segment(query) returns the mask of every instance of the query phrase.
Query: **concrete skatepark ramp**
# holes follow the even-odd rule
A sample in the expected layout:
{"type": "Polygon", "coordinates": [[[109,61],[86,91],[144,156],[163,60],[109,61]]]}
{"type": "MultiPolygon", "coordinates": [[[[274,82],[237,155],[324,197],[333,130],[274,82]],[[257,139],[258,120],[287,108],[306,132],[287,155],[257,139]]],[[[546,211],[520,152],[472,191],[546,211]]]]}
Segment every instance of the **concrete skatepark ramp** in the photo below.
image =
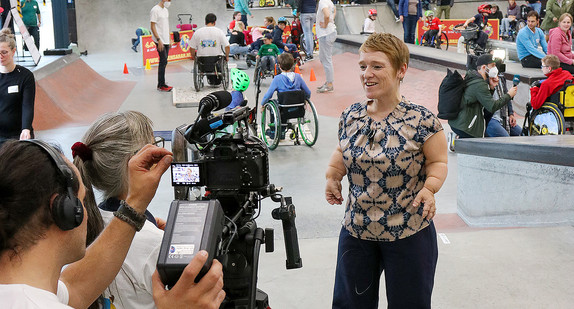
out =
{"type": "Polygon", "coordinates": [[[77,125],[87,125],[91,123],[101,114],[118,110],[137,82],[125,81],[111,81],[103,77],[86,64],[79,56],[72,54],[61,58],[35,71],[36,85],[36,91],[35,112],[33,125],[36,130],[46,130],[72,124],[77,125]]]}

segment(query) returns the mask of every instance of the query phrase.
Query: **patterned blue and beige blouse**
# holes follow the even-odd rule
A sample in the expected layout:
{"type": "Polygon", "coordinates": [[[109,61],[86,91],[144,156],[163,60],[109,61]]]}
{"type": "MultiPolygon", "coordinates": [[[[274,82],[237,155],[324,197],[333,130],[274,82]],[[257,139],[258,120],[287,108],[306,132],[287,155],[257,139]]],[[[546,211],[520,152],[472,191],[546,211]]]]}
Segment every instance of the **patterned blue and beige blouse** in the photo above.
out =
{"type": "Polygon", "coordinates": [[[441,123],[433,113],[424,107],[410,102],[404,98],[386,118],[378,122],[367,115],[367,101],[353,104],[342,113],[339,125],[339,144],[341,149],[349,183],[349,192],[343,224],[350,234],[359,239],[381,241],[393,241],[410,236],[429,225],[429,221],[422,218],[423,206],[415,207],[411,206],[415,197],[422,188],[426,179],[425,160],[423,152],[423,145],[427,139],[443,129],[441,123]]]}

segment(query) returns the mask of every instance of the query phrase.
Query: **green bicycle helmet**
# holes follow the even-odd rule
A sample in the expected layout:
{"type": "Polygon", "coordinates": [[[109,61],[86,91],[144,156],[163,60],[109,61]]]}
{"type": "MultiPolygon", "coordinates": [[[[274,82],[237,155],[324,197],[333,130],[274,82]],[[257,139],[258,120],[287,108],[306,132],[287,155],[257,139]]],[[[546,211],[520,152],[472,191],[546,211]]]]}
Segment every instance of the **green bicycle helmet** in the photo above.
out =
{"type": "Polygon", "coordinates": [[[428,10],[424,12],[425,17],[432,16],[434,16],[434,11],[430,10],[428,10]]]}
{"type": "Polygon", "coordinates": [[[244,91],[248,88],[250,83],[250,79],[248,75],[244,72],[236,68],[233,68],[230,72],[230,74],[233,85],[234,90],[243,92],[244,91]]]}

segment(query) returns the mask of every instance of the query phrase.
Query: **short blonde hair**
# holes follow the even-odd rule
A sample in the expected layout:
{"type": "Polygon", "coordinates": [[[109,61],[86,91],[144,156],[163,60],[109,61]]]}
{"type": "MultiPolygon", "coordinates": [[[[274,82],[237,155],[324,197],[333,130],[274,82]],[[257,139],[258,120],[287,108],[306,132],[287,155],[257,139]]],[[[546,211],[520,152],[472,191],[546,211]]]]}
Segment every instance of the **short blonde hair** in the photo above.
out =
{"type": "Polygon", "coordinates": [[[233,29],[235,31],[241,31],[241,32],[245,30],[245,27],[243,22],[241,21],[236,21],[235,25],[233,29]]]}
{"type": "Polygon", "coordinates": [[[560,62],[559,58],[555,55],[546,55],[541,61],[553,70],[554,70],[560,67],[560,62]]]}
{"type": "Polygon", "coordinates": [[[571,22],[573,22],[573,16],[571,14],[567,13],[563,13],[559,18],[559,22],[562,22],[564,18],[569,17],[571,22]]]}
{"type": "Polygon", "coordinates": [[[391,64],[396,71],[400,70],[401,66],[404,64],[408,65],[410,56],[408,47],[404,42],[395,36],[389,33],[372,33],[361,46],[359,50],[361,52],[383,52],[388,57],[391,64]]]}

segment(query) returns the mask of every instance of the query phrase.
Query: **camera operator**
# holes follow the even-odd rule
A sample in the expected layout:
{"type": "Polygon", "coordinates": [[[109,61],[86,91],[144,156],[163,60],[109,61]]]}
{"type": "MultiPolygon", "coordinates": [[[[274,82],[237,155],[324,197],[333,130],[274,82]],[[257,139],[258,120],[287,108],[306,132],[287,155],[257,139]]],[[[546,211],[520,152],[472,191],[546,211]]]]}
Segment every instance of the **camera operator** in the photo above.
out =
{"type": "MultiPolygon", "coordinates": [[[[77,169],[53,147],[38,141],[7,141],[1,149],[0,178],[0,269],[0,295],[4,308],[70,308],[66,304],[79,308],[86,308],[107,287],[119,270],[136,230],[126,211],[120,212],[89,248],[85,248],[87,219],[82,205],[86,192],[77,169]],[[63,271],[62,266],[69,264],[63,271]]],[[[125,199],[124,209],[133,214],[142,215],[155,193],[160,179],[172,160],[171,152],[147,144],[129,162],[129,192],[125,199]]],[[[196,298],[198,294],[206,293],[206,286],[213,285],[221,286],[221,268],[217,272],[220,276],[208,277],[214,282],[194,284],[194,279],[205,260],[205,255],[198,254],[195,260],[190,263],[177,285],[170,291],[165,291],[160,283],[154,281],[154,295],[156,303],[161,308],[189,306],[191,300],[196,298]]],[[[212,303],[221,302],[223,296],[220,292],[212,303]]],[[[205,308],[216,308],[217,304],[205,308]]]]}
{"type": "Polygon", "coordinates": [[[491,112],[497,111],[511,100],[516,94],[517,90],[516,86],[512,87],[508,92],[498,99],[494,101],[492,92],[498,83],[498,69],[491,53],[479,56],[476,63],[476,69],[469,69],[464,77],[465,87],[460,111],[457,118],[448,121],[452,131],[461,138],[484,137],[486,124],[485,123],[484,110],[491,112]]]}

